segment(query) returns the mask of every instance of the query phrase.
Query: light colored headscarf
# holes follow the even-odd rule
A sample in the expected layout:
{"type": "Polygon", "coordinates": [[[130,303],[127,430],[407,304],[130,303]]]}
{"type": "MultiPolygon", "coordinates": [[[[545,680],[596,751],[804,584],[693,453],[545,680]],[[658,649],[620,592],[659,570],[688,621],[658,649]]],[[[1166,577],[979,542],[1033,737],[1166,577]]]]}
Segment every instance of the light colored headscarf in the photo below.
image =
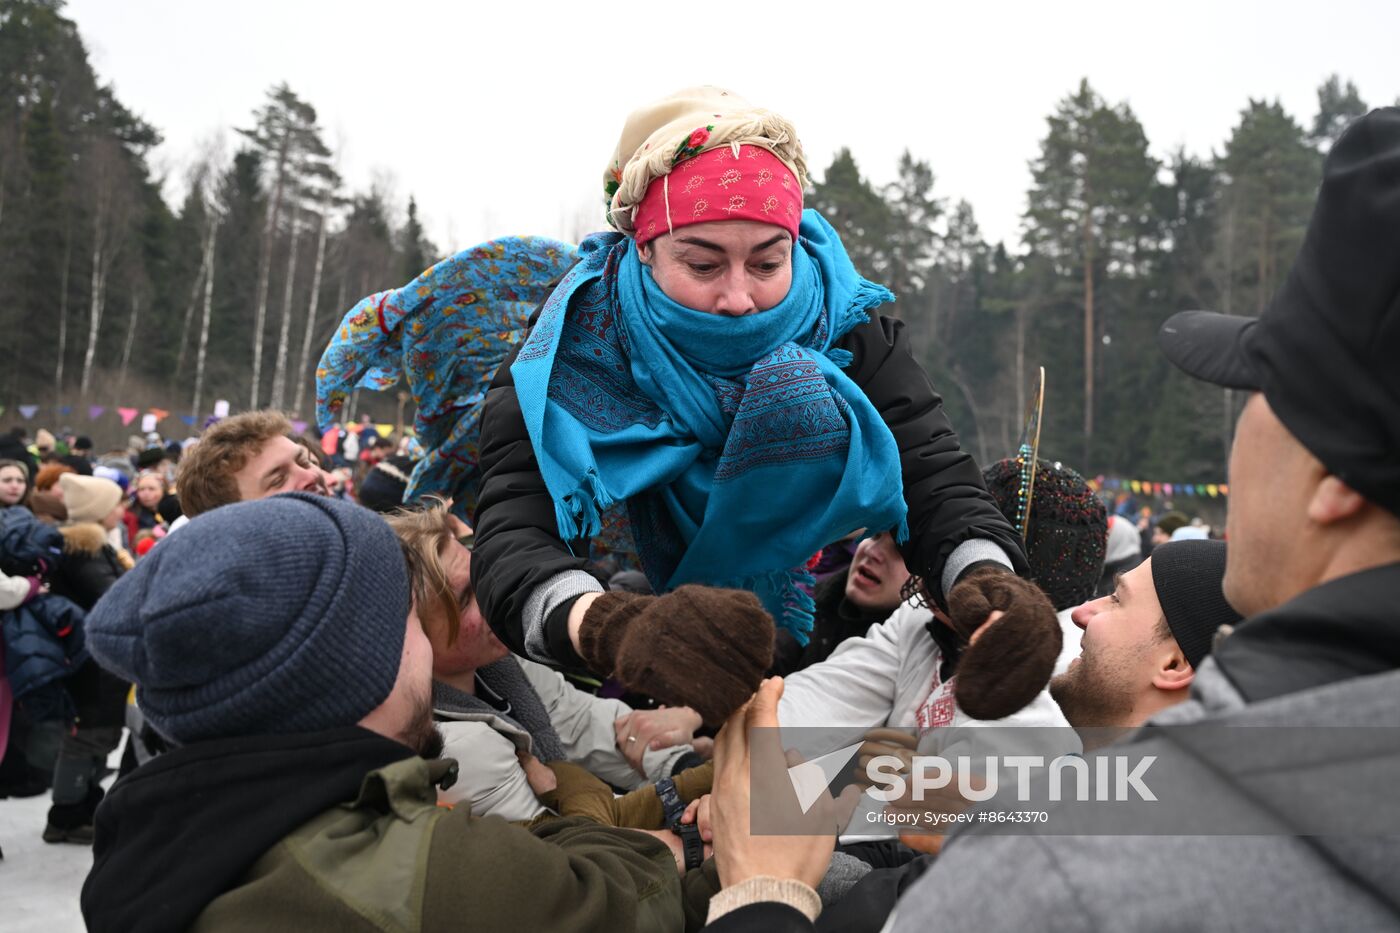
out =
{"type": "Polygon", "coordinates": [[[607,197],[609,222],[619,231],[631,237],[635,212],[652,182],[665,175],[684,159],[723,145],[753,145],[770,151],[793,173],[804,188],[808,180],[804,154],[794,126],[776,113],[755,106],[733,92],[711,86],[685,88],[663,99],[635,110],[627,119],[616,148],[604,172],[604,190],[607,197]],[[697,146],[689,145],[696,130],[705,130],[703,141],[697,146]]]}

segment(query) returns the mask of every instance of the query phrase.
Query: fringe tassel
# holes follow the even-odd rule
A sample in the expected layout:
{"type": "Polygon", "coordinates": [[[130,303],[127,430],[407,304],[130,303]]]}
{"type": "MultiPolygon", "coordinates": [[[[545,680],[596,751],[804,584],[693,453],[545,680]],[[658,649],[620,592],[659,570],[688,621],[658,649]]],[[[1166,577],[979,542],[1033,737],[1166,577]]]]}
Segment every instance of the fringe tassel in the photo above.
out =
{"type": "Polygon", "coordinates": [[[853,355],[850,351],[840,348],[833,347],[827,350],[825,354],[832,363],[839,369],[844,369],[851,365],[853,361],[853,355]]]}
{"type": "Polygon", "coordinates": [[[555,502],[556,521],[561,538],[566,542],[582,539],[590,539],[601,533],[601,513],[613,504],[611,498],[606,495],[595,470],[589,470],[582,478],[577,488],[555,502]]]}
{"type": "Polygon", "coordinates": [[[848,307],[838,313],[837,319],[834,323],[833,339],[837,339],[858,325],[868,322],[870,318],[869,313],[875,307],[895,300],[895,295],[887,288],[859,277],[851,301],[848,307]]]}
{"type": "Polygon", "coordinates": [[[804,569],[786,571],[776,571],[737,578],[713,584],[720,587],[747,590],[754,593],[773,617],[777,626],[788,630],[804,648],[809,642],[814,625],[815,601],[801,586],[812,586],[815,582],[813,576],[804,569]]]}

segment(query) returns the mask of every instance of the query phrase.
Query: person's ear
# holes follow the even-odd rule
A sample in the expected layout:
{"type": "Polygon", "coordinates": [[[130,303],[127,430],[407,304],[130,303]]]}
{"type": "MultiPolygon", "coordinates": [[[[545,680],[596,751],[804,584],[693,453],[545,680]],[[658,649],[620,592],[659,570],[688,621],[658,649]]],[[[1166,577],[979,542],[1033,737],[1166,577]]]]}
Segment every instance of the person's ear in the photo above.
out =
{"type": "Polygon", "coordinates": [[[653,252],[652,241],[637,246],[638,259],[642,264],[650,266],[652,264],[653,252]]]}
{"type": "Polygon", "coordinates": [[[1365,507],[1367,503],[1365,498],[1340,479],[1330,474],[1323,477],[1316,487],[1308,506],[1308,518],[1319,525],[1327,525],[1353,517],[1365,507]]]}
{"type": "Polygon", "coordinates": [[[1167,692],[1172,692],[1189,688],[1194,679],[1194,669],[1186,659],[1174,639],[1168,639],[1167,644],[1170,648],[1169,653],[1163,655],[1154,673],[1152,683],[1157,689],[1167,692]]]}

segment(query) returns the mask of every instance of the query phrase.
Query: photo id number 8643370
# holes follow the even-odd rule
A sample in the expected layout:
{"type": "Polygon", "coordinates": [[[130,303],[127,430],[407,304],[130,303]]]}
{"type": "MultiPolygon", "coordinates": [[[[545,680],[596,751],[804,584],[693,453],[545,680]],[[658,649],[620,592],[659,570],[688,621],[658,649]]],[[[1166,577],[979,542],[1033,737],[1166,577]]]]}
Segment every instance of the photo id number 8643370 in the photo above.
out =
{"type": "Polygon", "coordinates": [[[1048,823],[1048,811],[1014,810],[992,810],[990,811],[978,811],[977,816],[977,823],[1048,823]]]}

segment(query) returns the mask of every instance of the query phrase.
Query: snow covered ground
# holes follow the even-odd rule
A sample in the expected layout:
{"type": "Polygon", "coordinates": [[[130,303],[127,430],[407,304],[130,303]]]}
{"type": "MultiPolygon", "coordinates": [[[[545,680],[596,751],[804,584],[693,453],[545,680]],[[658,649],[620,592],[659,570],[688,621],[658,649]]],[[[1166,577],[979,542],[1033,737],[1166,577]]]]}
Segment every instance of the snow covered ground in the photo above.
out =
{"type": "MultiPolygon", "coordinates": [[[[0,862],[0,929],[7,933],[81,933],[84,928],[79,906],[79,893],[92,862],[91,847],[68,844],[48,844],[41,839],[51,801],[48,793],[34,798],[0,800],[0,845],[4,858],[0,862]]],[[[114,769],[120,762],[120,747],[108,761],[114,769]]]]}
{"type": "Polygon", "coordinates": [[[45,843],[41,837],[51,799],[46,794],[35,798],[0,800],[0,844],[4,857],[0,862],[0,928],[9,933],[70,933],[84,929],[78,902],[81,885],[91,865],[91,848],[82,846],[45,843]]]}

